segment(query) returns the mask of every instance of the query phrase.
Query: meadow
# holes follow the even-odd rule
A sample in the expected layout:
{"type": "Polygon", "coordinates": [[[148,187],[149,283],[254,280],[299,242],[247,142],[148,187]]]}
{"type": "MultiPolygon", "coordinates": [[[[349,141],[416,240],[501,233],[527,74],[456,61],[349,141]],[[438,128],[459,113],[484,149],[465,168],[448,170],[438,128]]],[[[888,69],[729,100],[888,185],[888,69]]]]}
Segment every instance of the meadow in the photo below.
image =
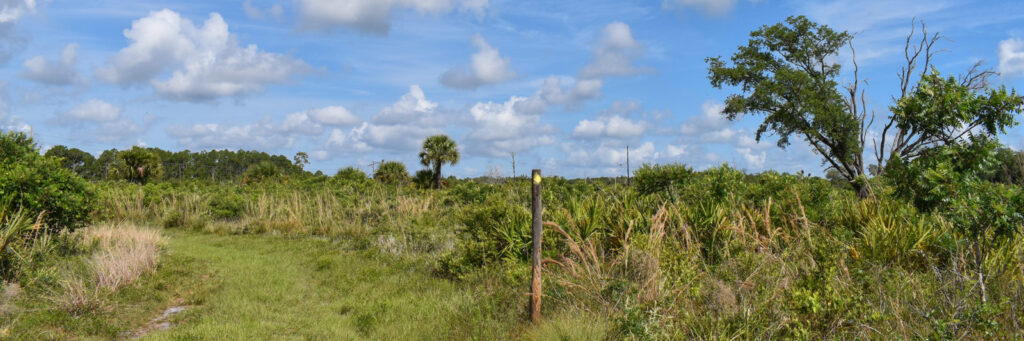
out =
{"type": "Polygon", "coordinates": [[[139,183],[100,179],[82,184],[91,197],[87,223],[76,229],[53,230],[36,212],[4,212],[5,282],[0,311],[0,335],[14,339],[72,339],[145,337],[154,339],[291,338],[316,339],[759,339],[1024,338],[1024,241],[1015,200],[1020,185],[995,183],[1002,200],[969,202],[965,196],[942,210],[923,211],[900,196],[885,177],[871,178],[872,196],[861,199],[848,184],[808,175],[767,172],[752,175],[724,165],[697,172],[681,165],[643,166],[632,180],[545,178],[543,320],[538,325],[529,323],[530,181],[522,178],[445,179],[442,190],[430,189],[432,182],[380,181],[349,168],[333,176],[303,172],[254,176],[252,171],[229,180],[165,179],[139,183]]]}

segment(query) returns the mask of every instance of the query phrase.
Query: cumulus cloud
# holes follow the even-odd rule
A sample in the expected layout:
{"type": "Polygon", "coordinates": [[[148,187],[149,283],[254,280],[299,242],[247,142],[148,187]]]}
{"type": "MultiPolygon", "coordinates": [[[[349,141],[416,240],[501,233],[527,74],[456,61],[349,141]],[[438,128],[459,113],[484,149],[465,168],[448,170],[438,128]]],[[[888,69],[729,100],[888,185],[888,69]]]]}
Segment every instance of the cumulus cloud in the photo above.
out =
{"type": "Polygon", "coordinates": [[[438,103],[429,101],[421,88],[417,85],[411,85],[408,93],[402,96],[393,104],[384,108],[377,113],[367,122],[346,132],[340,129],[334,129],[327,140],[326,147],[334,151],[346,153],[359,153],[375,150],[402,151],[413,151],[418,150],[422,142],[427,136],[442,133],[444,122],[438,111],[438,103]]]}
{"type": "Polygon", "coordinates": [[[704,13],[712,15],[720,15],[730,12],[735,6],[738,0],[663,0],[663,8],[668,9],[680,9],[690,7],[695,8],[704,13]]]}
{"type": "Polygon", "coordinates": [[[493,48],[481,35],[477,34],[472,37],[472,43],[478,50],[471,58],[471,63],[469,67],[455,67],[441,75],[440,82],[444,85],[455,88],[466,89],[474,89],[480,86],[504,82],[516,78],[516,73],[511,69],[509,59],[501,56],[498,50],[493,48]]]}
{"type": "Polygon", "coordinates": [[[732,124],[722,113],[725,107],[724,104],[712,101],[707,101],[701,105],[701,113],[688,119],[680,128],[680,132],[686,136],[693,137],[710,142],[722,142],[730,139],[735,135],[735,131],[728,127],[732,124]]]}
{"type": "Polygon", "coordinates": [[[448,13],[456,9],[473,13],[480,16],[488,5],[488,0],[348,0],[344,1],[330,0],[298,0],[302,28],[329,31],[340,26],[352,28],[364,33],[386,35],[390,30],[392,13],[401,10],[414,10],[420,13],[438,15],[448,13]]]}
{"type": "Polygon", "coordinates": [[[342,106],[328,106],[288,114],[282,121],[276,122],[266,117],[256,123],[239,125],[225,125],[213,123],[201,123],[190,125],[177,125],[169,127],[167,131],[170,136],[176,139],[179,145],[191,148],[225,148],[244,149],[257,148],[275,150],[289,148],[299,139],[304,137],[315,140],[330,127],[344,127],[357,125],[362,120],[342,106]]]}
{"type": "MultiPolygon", "coordinates": [[[[595,148],[591,146],[582,146],[575,143],[564,143],[562,148],[566,155],[565,161],[568,165],[587,168],[606,167],[610,176],[620,172],[624,173],[624,168],[627,158],[626,144],[605,141],[595,148]],[[623,167],[620,171],[619,167],[623,167]]],[[[637,165],[655,162],[660,156],[652,142],[648,141],[638,146],[631,146],[628,153],[629,163],[637,165]]]]}
{"type": "Polygon", "coordinates": [[[411,85],[408,93],[403,95],[400,99],[393,104],[384,108],[372,117],[373,123],[380,124],[404,124],[420,122],[431,117],[435,112],[438,107],[438,103],[427,100],[425,95],[421,87],[417,85],[411,85]]]}
{"type": "Polygon", "coordinates": [[[681,156],[687,155],[688,149],[686,145],[677,145],[667,144],[666,147],[667,155],[672,158],[677,158],[681,156]]]}
{"type": "Polygon", "coordinates": [[[763,168],[767,160],[767,155],[765,151],[762,151],[759,153],[754,152],[751,148],[736,148],[736,152],[740,154],[744,159],[748,165],[757,168],[763,168]]]}
{"type": "Polygon", "coordinates": [[[269,84],[283,83],[298,74],[308,72],[310,67],[302,61],[285,55],[261,51],[256,45],[241,46],[234,35],[229,32],[227,24],[219,14],[212,12],[202,26],[196,26],[191,21],[168,9],[152,12],[146,17],[133,21],[132,28],[124,31],[124,36],[132,42],[111,58],[107,66],[96,70],[96,75],[101,79],[111,83],[127,86],[149,82],[157,93],[166,99],[188,101],[206,101],[222,97],[240,97],[263,90],[269,84]],[[169,78],[162,80],[154,79],[169,70],[173,70],[169,78]]]}
{"type": "Polygon", "coordinates": [[[149,129],[157,117],[153,115],[144,115],[139,122],[134,118],[123,115],[123,108],[105,101],[92,99],[76,105],[48,121],[49,124],[60,126],[69,127],[75,131],[70,138],[82,141],[121,142],[135,140],[149,129]]]}
{"type": "Polygon", "coordinates": [[[34,13],[37,6],[36,0],[0,0],[0,64],[6,63],[14,53],[24,47],[26,39],[18,34],[15,26],[20,19],[25,15],[34,13]]]}
{"type": "Polygon", "coordinates": [[[998,68],[1000,73],[1004,76],[1024,76],[1024,39],[1015,38],[1012,38],[1000,41],[998,50],[999,64],[998,68]]]}
{"type": "Polygon", "coordinates": [[[265,9],[253,4],[252,0],[245,0],[242,5],[243,6],[243,10],[249,18],[254,19],[263,19],[266,12],[276,19],[280,20],[283,15],[284,9],[280,4],[275,4],[265,9]]]}
{"type": "Polygon", "coordinates": [[[470,152],[497,157],[506,155],[510,152],[522,153],[540,145],[550,144],[555,141],[551,134],[555,131],[554,127],[540,123],[540,115],[519,111],[520,104],[526,101],[526,98],[514,96],[504,103],[482,102],[476,104],[469,110],[472,119],[473,129],[467,136],[471,142],[467,148],[470,152]]]}
{"type": "Polygon", "coordinates": [[[84,84],[86,79],[75,69],[75,65],[77,57],[77,44],[72,43],[66,45],[62,50],[59,59],[49,60],[42,56],[38,56],[28,59],[23,63],[23,67],[19,75],[23,78],[43,84],[49,85],[62,86],[84,84]]]}
{"type": "Polygon", "coordinates": [[[601,39],[594,48],[591,61],[580,70],[580,77],[586,79],[600,78],[610,76],[622,76],[648,72],[649,69],[635,66],[634,61],[644,55],[645,46],[634,39],[630,28],[627,24],[620,22],[609,23],[603,30],[601,39]]]}
{"type": "Polygon", "coordinates": [[[600,97],[603,84],[603,80],[599,79],[574,79],[566,77],[551,76],[544,79],[538,89],[532,96],[516,102],[517,110],[525,113],[536,114],[544,113],[550,105],[560,105],[570,109],[577,108],[583,101],[600,97]]]}
{"type": "Polygon", "coordinates": [[[573,130],[572,137],[580,139],[595,139],[602,138],[625,139],[638,137],[642,136],[646,128],[646,123],[641,121],[634,121],[626,117],[616,116],[610,116],[592,120],[582,119],[573,130]]]}
{"type": "Polygon", "coordinates": [[[120,118],[122,109],[116,106],[101,100],[93,99],[77,105],[66,112],[63,116],[70,119],[76,120],[96,122],[108,122],[116,120],[120,118]]]}

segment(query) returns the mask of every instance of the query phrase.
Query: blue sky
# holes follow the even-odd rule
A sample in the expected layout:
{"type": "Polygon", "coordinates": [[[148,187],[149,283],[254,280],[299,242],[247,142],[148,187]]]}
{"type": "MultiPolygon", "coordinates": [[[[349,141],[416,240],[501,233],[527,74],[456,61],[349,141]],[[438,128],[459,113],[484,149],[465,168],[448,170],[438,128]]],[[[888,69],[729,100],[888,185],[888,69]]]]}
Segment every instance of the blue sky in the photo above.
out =
{"type": "MultiPolygon", "coordinates": [[[[812,20],[857,34],[854,41],[870,107],[883,117],[897,87],[904,40],[914,18],[925,21],[929,30],[946,36],[934,65],[943,73],[959,75],[980,59],[1000,74],[993,83],[1024,89],[1024,3],[1015,1],[888,1],[676,0],[628,1],[376,0],[124,1],[0,0],[0,128],[32,131],[43,148],[63,143],[91,152],[142,145],[174,150],[253,149],[290,156],[301,150],[313,156],[309,168],[330,173],[347,166],[367,168],[373,160],[399,160],[416,170],[419,142],[428,135],[446,133],[459,143],[463,161],[448,171],[458,176],[477,176],[492,172],[511,175],[510,153],[515,152],[518,172],[541,167],[546,173],[574,177],[624,174],[625,146],[630,146],[631,164],[679,162],[700,168],[726,163],[753,172],[769,169],[822,173],[821,161],[801,142],[779,150],[772,135],[755,142],[756,116],[729,123],[717,114],[730,89],[713,89],[707,80],[705,57],[731,55],[759,26],[778,23],[790,15],[808,15],[812,20]]],[[[1001,139],[1018,150],[1024,141],[1024,129],[1017,127],[1001,139]]],[[[846,51],[837,61],[849,65],[846,51]]]]}

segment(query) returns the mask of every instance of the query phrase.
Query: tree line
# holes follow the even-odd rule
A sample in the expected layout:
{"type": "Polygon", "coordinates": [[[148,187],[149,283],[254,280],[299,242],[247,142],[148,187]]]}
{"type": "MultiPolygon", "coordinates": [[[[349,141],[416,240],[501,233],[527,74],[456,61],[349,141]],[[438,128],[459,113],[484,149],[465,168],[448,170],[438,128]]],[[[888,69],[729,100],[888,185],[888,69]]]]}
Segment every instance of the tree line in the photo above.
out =
{"type": "Polygon", "coordinates": [[[135,147],[124,150],[110,149],[103,152],[97,157],[79,149],[58,145],[46,151],[45,156],[60,158],[63,166],[90,180],[98,180],[112,178],[140,182],[156,178],[180,180],[201,180],[222,181],[239,180],[251,169],[262,168],[276,174],[292,175],[304,173],[303,166],[309,161],[304,153],[299,153],[292,159],[282,155],[274,155],[263,152],[241,150],[237,151],[217,150],[195,152],[188,150],[174,152],[156,148],[135,147]]]}

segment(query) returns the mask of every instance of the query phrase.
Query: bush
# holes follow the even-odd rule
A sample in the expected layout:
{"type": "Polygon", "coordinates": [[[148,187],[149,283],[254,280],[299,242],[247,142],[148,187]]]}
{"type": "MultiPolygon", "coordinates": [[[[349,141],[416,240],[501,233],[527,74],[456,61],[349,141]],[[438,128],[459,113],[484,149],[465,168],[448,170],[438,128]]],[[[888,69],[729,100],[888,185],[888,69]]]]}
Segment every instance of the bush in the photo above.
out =
{"type": "Polygon", "coordinates": [[[351,182],[362,181],[366,180],[368,178],[366,173],[354,167],[350,166],[339,170],[334,176],[335,179],[347,181],[351,182]]]}
{"type": "Polygon", "coordinates": [[[416,172],[413,178],[412,182],[419,188],[425,189],[429,189],[433,187],[434,183],[434,171],[427,169],[423,169],[416,172]]]}
{"type": "Polygon", "coordinates": [[[5,198],[0,203],[7,212],[23,211],[27,214],[34,216],[45,210],[44,221],[50,230],[55,231],[63,229],[72,230],[83,226],[88,223],[90,213],[94,207],[95,193],[91,184],[73,172],[63,167],[59,159],[40,155],[36,144],[23,133],[18,132],[0,133],[0,198],[5,198]]]}
{"type": "Polygon", "coordinates": [[[409,175],[404,164],[397,161],[389,161],[383,163],[376,171],[374,174],[375,179],[380,182],[390,184],[395,184],[404,183],[409,181],[409,175]]]}
{"type": "Polygon", "coordinates": [[[248,167],[243,176],[243,183],[259,183],[267,179],[275,177],[279,174],[278,168],[272,163],[268,161],[264,161],[248,167]]]}
{"type": "Polygon", "coordinates": [[[151,180],[158,179],[163,175],[163,168],[159,157],[154,153],[141,147],[135,146],[132,149],[118,153],[115,163],[110,171],[109,176],[114,179],[126,180],[134,183],[145,184],[151,180]]]}
{"type": "Polygon", "coordinates": [[[633,181],[638,191],[643,194],[652,194],[666,191],[675,186],[680,186],[684,184],[690,179],[693,174],[693,170],[685,165],[672,163],[674,164],[654,165],[645,164],[634,172],[635,175],[633,181]]]}
{"type": "Polygon", "coordinates": [[[212,198],[209,203],[212,215],[217,218],[226,219],[234,219],[241,216],[245,208],[245,199],[240,195],[234,193],[230,194],[220,193],[212,198]]]}

